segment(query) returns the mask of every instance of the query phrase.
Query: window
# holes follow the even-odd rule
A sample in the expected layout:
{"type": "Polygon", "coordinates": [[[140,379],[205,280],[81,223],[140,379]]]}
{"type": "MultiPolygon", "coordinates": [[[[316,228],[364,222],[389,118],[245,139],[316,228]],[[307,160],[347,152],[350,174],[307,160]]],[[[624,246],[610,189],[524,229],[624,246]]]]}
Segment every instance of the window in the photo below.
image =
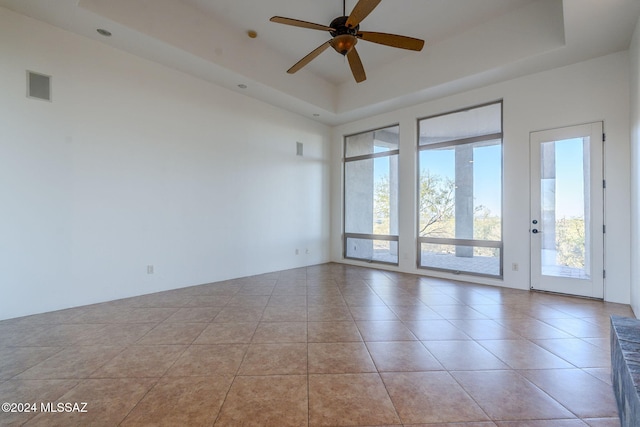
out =
{"type": "Polygon", "coordinates": [[[498,277],[502,277],[502,103],[499,102],[419,120],[418,161],[418,266],[424,268],[498,277]]]}
{"type": "Polygon", "coordinates": [[[399,144],[399,127],[398,125],[345,137],[344,152],[344,226],[343,253],[346,258],[398,265],[398,166],[399,144]]]}

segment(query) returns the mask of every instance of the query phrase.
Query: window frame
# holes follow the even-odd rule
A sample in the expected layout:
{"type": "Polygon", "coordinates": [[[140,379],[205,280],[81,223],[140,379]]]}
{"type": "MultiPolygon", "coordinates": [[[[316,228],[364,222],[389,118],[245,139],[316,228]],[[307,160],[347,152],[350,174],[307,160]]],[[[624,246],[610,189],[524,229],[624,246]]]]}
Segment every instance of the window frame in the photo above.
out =
{"type": "MultiPolygon", "coordinates": [[[[342,228],[343,232],[342,243],[342,255],[344,259],[395,266],[399,266],[399,256],[397,262],[391,262],[373,259],[359,258],[347,255],[347,243],[349,239],[374,240],[395,242],[399,245],[399,235],[391,235],[367,233],[357,233],[347,232],[346,228],[347,190],[346,167],[347,163],[364,160],[371,160],[384,157],[398,156],[399,162],[400,148],[399,142],[401,129],[399,123],[396,123],[371,129],[343,135],[342,173],[343,178],[342,199],[342,228]],[[347,138],[395,127],[398,127],[398,149],[381,152],[347,157],[347,138]]],[[[396,190],[400,191],[400,184],[396,190]]],[[[398,211],[401,209],[398,204],[398,211]]]]}
{"type": "Polygon", "coordinates": [[[504,155],[504,101],[501,99],[433,115],[417,118],[416,123],[416,133],[417,137],[416,152],[416,264],[417,269],[447,272],[455,274],[503,279],[504,275],[504,155]],[[420,163],[420,152],[428,150],[486,141],[496,140],[500,139],[501,167],[500,195],[501,199],[500,214],[500,241],[468,239],[444,238],[426,237],[420,236],[420,180],[421,176],[420,163]],[[421,121],[472,110],[497,104],[500,104],[500,126],[501,132],[462,138],[430,144],[420,145],[420,127],[421,121]],[[493,248],[499,249],[499,270],[498,275],[428,266],[422,266],[422,243],[429,244],[493,248]]]}

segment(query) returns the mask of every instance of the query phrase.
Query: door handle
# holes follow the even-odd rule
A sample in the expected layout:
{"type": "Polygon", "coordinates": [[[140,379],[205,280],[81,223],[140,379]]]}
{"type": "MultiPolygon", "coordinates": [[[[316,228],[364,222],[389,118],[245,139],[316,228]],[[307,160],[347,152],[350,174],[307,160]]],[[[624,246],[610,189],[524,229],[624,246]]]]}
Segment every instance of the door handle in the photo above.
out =
{"type": "Polygon", "coordinates": [[[537,234],[539,231],[537,229],[533,229],[531,230],[533,234],[537,234]]]}

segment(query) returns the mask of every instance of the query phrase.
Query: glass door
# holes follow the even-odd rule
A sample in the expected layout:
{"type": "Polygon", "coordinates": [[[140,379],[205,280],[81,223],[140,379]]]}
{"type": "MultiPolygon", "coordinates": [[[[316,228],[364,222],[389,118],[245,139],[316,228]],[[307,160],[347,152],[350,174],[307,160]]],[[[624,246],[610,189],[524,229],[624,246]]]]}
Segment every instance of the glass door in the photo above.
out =
{"type": "Polygon", "coordinates": [[[530,228],[531,256],[531,289],[598,298],[603,298],[604,272],[603,265],[604,221],[603,217],[602,122],[531,133],[531,205],[530,228]]]}

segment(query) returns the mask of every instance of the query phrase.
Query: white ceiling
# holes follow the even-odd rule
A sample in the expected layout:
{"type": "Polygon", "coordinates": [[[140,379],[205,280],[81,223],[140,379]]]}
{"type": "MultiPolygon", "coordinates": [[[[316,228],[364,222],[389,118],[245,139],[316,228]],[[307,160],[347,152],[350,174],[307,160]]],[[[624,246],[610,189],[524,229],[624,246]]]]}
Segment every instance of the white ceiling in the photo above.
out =
{"type": "MultiPolygon", "coordinates": [[[[426,40],[425,48],[419,53],[360,41],[357,46],[367,74],[367,81],[355,84],[345,59],[330,48],[295,75],[286,74],[286,70],[309,52],[330,38],[329,33],[273,23],[268,18],[277,15],[328,25],[333,18],[342,15],[343,0],[0,0],[1,6],[158,62],[319,121],[332,125],[447,95],[501,80],[556,67],[627,49],[640,12],[640,0],[385,0],[361,23],[361,30],[401,34],[426,40]],[[95,32],[98,27],[108,29],[114,35],[106,39],[95,32]],[[253,40],[247,36],[247,30],[255,30],[259,36],[253,40]]],[[[347,14],[354,6],[357,0],[346,0],[347,14]]]]}

